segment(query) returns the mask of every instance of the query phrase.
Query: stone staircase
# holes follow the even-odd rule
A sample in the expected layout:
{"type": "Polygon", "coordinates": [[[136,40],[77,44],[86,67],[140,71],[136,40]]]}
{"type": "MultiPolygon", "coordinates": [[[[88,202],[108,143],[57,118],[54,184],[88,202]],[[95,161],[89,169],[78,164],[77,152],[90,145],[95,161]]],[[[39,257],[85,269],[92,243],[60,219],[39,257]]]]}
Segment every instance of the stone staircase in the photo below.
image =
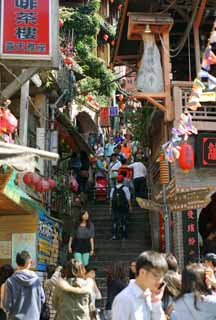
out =
{"type": "Polygon", "coordinates": [[[97,284],[101,291],[103,298],[103,300],[97,303],[98,307],[103,308],[106,302],[106,275],[105,271],[108,266],[114,262],[119,261],[124,262],[128,267],[131,260],[136,260],[137,256],[144,250],[148,250],[152,248],[149,218],[148,212],[135,206],[134,206],[132,212],[129,217],[129,225],[128,229],[129,233],[129,240],[111,240],[111,215],[107,204],[96,204],[96,205],[88,206],[89,211],[91,215],[91,219],[95,226],[95,256],[90,259],[90,264],[97,268],[97,279],[96,277],[97,284]]]}

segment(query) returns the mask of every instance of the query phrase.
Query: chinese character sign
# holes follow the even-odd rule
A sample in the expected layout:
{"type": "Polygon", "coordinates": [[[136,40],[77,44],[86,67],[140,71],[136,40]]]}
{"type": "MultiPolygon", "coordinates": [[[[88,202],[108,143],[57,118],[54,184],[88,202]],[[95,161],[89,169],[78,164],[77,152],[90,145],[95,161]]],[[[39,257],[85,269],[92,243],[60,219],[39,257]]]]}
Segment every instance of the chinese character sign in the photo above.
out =
{"type": "Polygon", "coordinates": [[[50,39],[51,31],[50,27],[51,11],[51,0],[3,0],[2,11],[2,23],[1,27],[2,29],[1,54],[7,58],[13,57],[20,58],[26,57],[42,58],[46,59],[50,57],[51,43],[50,39]]]}
{"type": "Polygon", "coordinates": [[[193,260],[198,260],[199,256],[198,232],[197,221],[197,212],[198,211],[194,210],[183,211],[183,231],[184,251],[184,255],[185,265],[188,261],[193,260]]]}
{"type": "Polygon", "coordinates": [[[214,133],[201,133],[197,138],[197,164],[198,166],[207,167],[216,167],[216,134],[214,133]]]}

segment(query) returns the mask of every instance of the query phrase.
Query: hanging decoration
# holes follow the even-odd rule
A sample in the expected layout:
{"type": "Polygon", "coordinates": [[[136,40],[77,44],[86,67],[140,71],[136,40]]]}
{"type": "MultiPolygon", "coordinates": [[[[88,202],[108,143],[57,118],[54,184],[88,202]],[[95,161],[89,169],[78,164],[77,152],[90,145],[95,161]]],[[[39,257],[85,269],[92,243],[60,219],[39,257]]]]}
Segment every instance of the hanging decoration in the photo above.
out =
{"type": "Polygon", "coordinates": [[[180,154],[178,160],[179,167],[185,171],[185,172],[189,172],[194,166],[194,154],[193,147],[189,144],[187,142],[183,142],[181,145],[180,154]]]}
{"type": "Polygon", "coordinates": [[[188,109],[195,111],[201,106],[200,101],[203,91],[207,89],[212,90],[216,88],[216,78],[210,74],[211,69],[211,65],[216,64],[216,20],[215,20],[211,34],[208,43],[207,47],[205,50],[202,61],[201,69],[197,76],[194,80],[191,93],[188,100],[185,111],[181,114],[179,123],[177,127],[172,128],[172,135],[169,141],[162,145],[162,150],[164,151],[166,159],[167,160],[172,163],[177,159],[179,159],[179,166],[184,170],[191,170],[194,165],[194,158],[193,149],[191,145],[186,142],[190,135],[198,133],[197,129],[192,125],[192,117],[188,109]],[[178,144],[183,138],[185,142],[179,146],[178,144]],[[188,157],[188,161],[186,158],[186,149],[188,157]]]}

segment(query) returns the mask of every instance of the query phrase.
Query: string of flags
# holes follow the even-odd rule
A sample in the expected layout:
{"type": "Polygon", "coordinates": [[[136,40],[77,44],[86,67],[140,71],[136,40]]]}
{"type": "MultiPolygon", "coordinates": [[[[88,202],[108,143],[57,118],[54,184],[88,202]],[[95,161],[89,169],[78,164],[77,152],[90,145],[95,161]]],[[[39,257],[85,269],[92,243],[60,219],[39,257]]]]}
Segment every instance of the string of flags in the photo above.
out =
{"type": "Polygon", "coordinates": [[[212,65],[216,64],[216,20],[215,20],[206,49],[205,49],[202,61],[201,68],[196,78],[194,79],[192,87],[192,91],[189,97],[184,113],[181,114],[179,123],[177,127],[173,127],[171,133],[172,135],[169,141],[162,145],[162,149],[165,154],[166,160],[172,163],[179,158],[180,154],[181,146],[177,144],[179,144],[181,140],[187,141],[190,135],[198,133],[197,129],[192,125],[192,117],[188,109],[194,111],[201,107],[200,100],[202,95],[204,91],[211,91],[215,90],[216,86],[216,78],[210,73],[212,65]]]}

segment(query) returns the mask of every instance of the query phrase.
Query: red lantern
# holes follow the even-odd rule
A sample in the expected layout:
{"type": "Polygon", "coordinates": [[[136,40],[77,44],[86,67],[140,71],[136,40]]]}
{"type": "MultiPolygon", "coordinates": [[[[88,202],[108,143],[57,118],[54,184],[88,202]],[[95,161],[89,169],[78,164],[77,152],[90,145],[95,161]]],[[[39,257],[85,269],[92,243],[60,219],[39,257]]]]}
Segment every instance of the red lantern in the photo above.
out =
{"type": "Polygon", "coordinates": [[[49,177],[48,179],[47,177],[47,182],[49,183],[50,189],[54,189],[55,188],[57,184],[56,185],[56,181],[49,177]]]}
{"type": "Polygon", "coordinates": [[[41,178],[37,173],[32,173],[31,184],[31,185],[35,186],[36,185],[40,182],[41,178]]]}
{"type": "Polygon", "coordinates": [[[123,110],[124,110],[126,106],[125,103],[121,103],[120,105],[120,109],[123,110]]]}
{"type": "Polygon", "coordinates": [[[90,102],[95,99],[94,98],[92,95],[88,95],[87,98],[88,101],[90,102]]]}
{"type": "Polygon", "coordinates": [[[119,12],[122,8],[124,6],[121,4],[120,3],[117,7],[117,9],[119,12]]]}
{"type": "Polygon", "coordinates": [[[179,167],[185,171],[187,172],[191,170],[194,166],[194,152],[192,146],[186,142],[185,142],[181,144],[180,155],[178,161],[179,167]]]}
{"type": "Polygon", "coordinates": [[[99,103],[95,102],[94,105],[96,108],[99,108],[100,104],[99,106],[99,103]]]}
{"type": "Polygon", "coordinates": [[[114,3],[114,0],[110,0],[111,3],[114,3]]]}
{"type": "Polygon", "coordinates": [[[60,29],[63,25],[64,24],[62,19],[59,19],[59,27],[60,29]]]}
{"type": "Polygon", "coordinates": [[[45,179],[41,179],[37,185],[35,186],[35,190],[38,192],[47,192],[50,188],[49,184],[45,179]]]}
{"type": "Polygon", "coordinates": [[[112,40],[111,43],[112,46],[116,45],[115,44],[115,40],[112,40]]]}
{"type": "Polygon", "coordinates": [[[106,33],[105,35],[104,33],[103,38],[106,42],[107,41],[109,37],[106,33]]]}
{"type": "Polygon", "coordinates": [[[121,101],[125,98],[124,97],[121,93],[119,96],[118,94],[118,100],[121,101]]]}
{"type": "Polygon", "coordinates": [[[73,63],[73,61],[72,57],[65,57],[64,59],[64,63],[67,65],[72,65],[73,63]]]}
{"type": "Polygon", "coordinates": [[[33,173],[32,172],[28,172],[23,176],[23,180],[26,185],[31,185],[32,183],[32,177],[33,173]]]}

